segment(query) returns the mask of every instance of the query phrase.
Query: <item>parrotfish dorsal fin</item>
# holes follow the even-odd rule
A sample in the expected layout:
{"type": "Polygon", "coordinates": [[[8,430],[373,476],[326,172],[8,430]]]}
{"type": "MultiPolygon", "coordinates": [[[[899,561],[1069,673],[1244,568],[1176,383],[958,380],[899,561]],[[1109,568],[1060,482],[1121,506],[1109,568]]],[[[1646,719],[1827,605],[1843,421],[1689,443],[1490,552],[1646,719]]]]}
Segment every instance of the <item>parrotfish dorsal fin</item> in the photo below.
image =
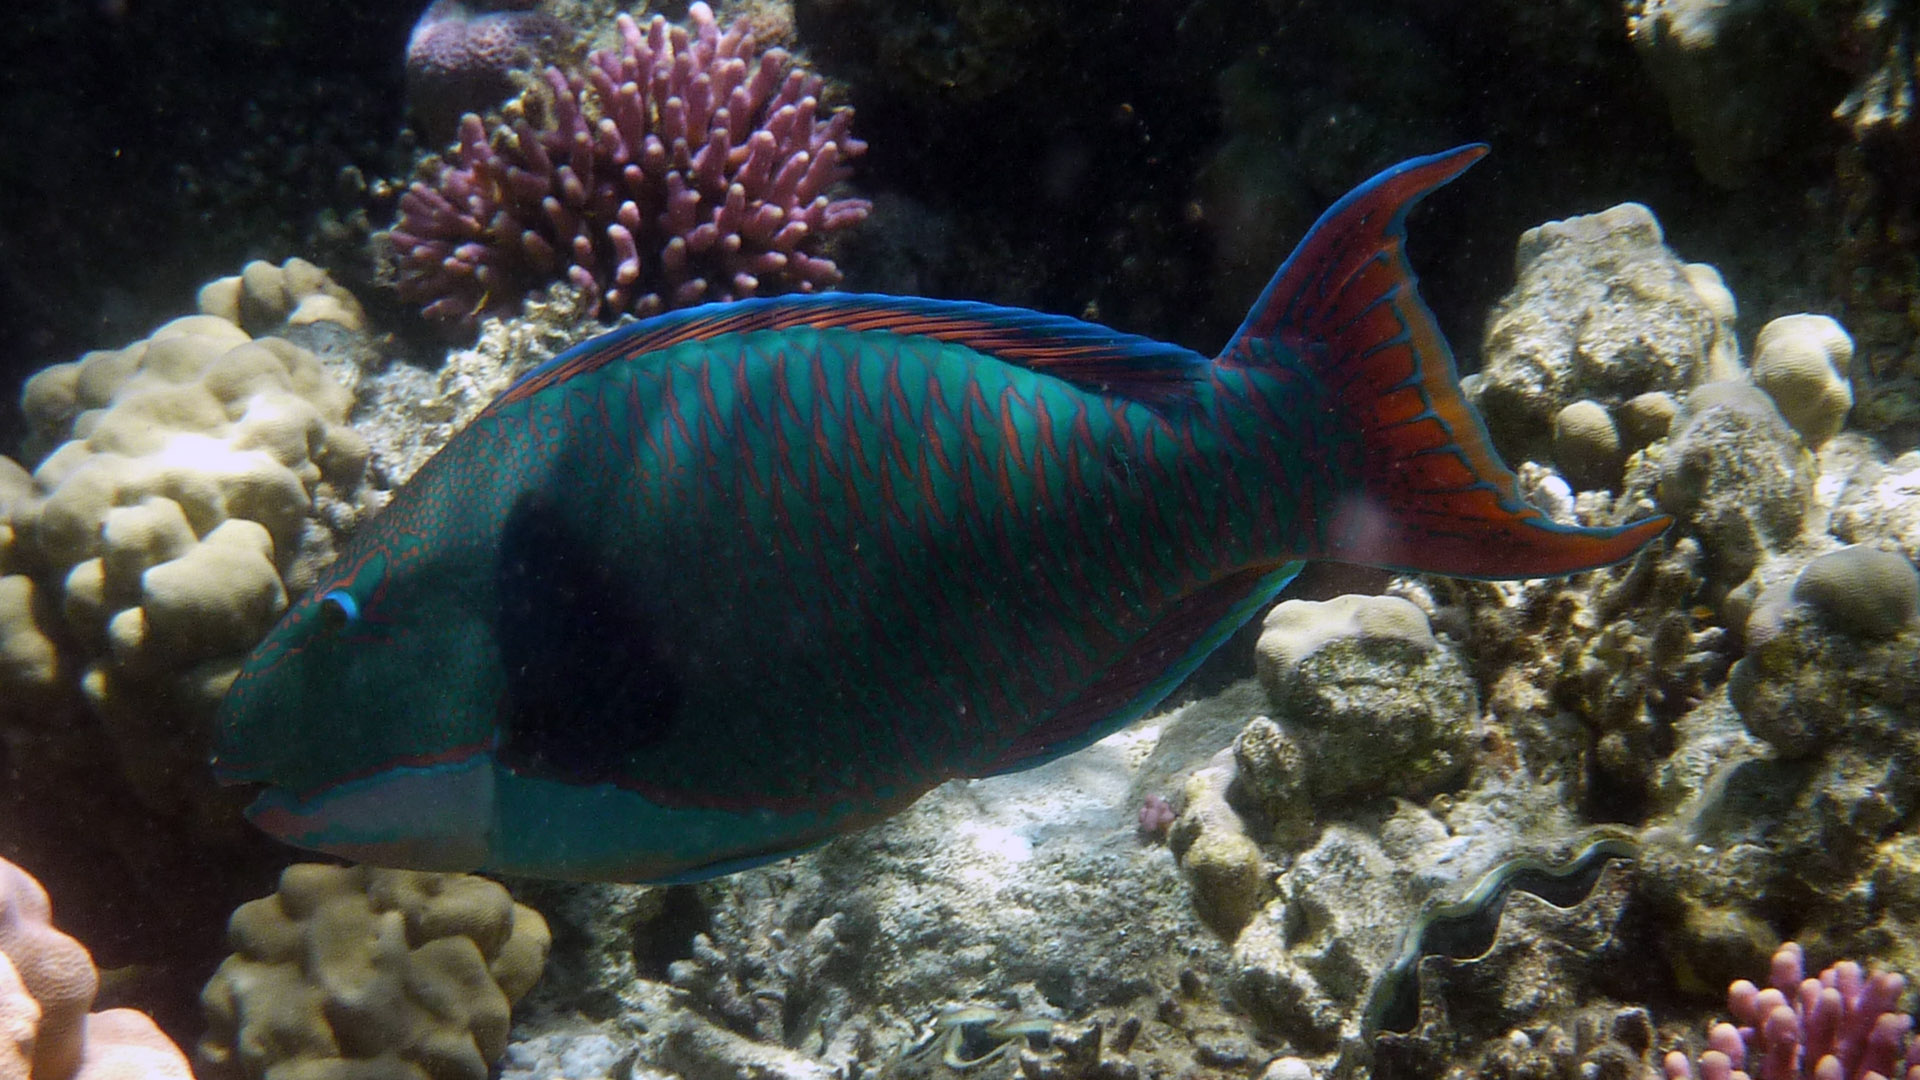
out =
{"type": "Polygon", "coordinates": [[[839,328],[920,336],[964,346],[1006,362],[1058,377],[1083,389],[1112,394],[1150,404],[1167,404],[1188,398],[1209,361],[1187,349],[1067,317],[981,303],[853,293],[830,293],[751,299],[700,306],[651,318],[577,346],[523,376],[495,402],[495,407],[526,398],[546,388],[620,360],[688,342],[764,330],[839,328]]]}
{"type": "Polygon", "coordinates": [[[1670,519],[1655,517],[1609,529],[1560,526],[1521,499],[1515,477],[1494,452],[1485,427],[1460,390],[1451,348],[1420,296],[1404,250],[1406,214],[1420,199],[1457,176],[1488,151],[1478,144],[1404,162],[1359,186],[1326,211],[1275,276],[1218,360],[1226,365],[1286,364],[1311,379],[1357,441],[1359,460],[1349,468],[1359,483],[1323,522],[1322,541],[1311,557],[1470,577],[1521,578],[1576,572],[1625,559],[1666,528],[1670,519]]]}

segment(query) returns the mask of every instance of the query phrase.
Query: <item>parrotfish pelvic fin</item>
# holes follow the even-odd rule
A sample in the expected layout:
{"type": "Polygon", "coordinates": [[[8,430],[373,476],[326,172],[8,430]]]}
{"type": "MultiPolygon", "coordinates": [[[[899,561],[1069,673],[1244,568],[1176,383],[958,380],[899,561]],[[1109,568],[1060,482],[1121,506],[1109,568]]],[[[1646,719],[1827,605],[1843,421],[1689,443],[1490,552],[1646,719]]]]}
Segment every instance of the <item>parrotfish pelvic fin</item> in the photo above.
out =
{"type": "Polygon", "coordinates": [[[1487,146],[1475,144],[1401,163],[1361,185],[1327,209],[1274,277],[1218,360],[1223,365],[1287,364],[1315,383],[1322,400],[1340,416],[1340,428],[1357,436],[1358,460],[1344,468],[1353,482],[1321,519],[1320,543],[1309,557],[1468,577],[1507,579],[1571,573],[1624,560],[1666,529],[1671,520],[1661,515],[1609,529],[1560,526],[1521,499],[1515,476],[1494,452],[1487,430],[1463,397],[1449,344],[1421,298],[1404,250],[1405,220],[1412,206],[1485,155],[1487,146]]]}

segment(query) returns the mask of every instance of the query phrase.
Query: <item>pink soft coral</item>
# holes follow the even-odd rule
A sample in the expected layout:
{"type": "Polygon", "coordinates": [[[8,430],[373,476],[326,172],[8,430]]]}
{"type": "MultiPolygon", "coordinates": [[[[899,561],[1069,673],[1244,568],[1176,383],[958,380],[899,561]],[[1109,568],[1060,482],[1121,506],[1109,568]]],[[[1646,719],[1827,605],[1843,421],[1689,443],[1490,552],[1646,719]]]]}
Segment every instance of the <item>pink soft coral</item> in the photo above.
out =
{"type": "Polygon", "coordinates": [[[1805,978],[1803,951],[1796,942],[1783,944],[1772,960],[1771,986],[1763,990],[1744,979],[1729,988],[1729,1009],[1740,1024],[1719,1023],[1708,1032],[1709,1049],[1699,1056],[1697,1069],[1679,1050],[1668,1054],[1663,1064],[1669,1080],[1793,1080],[1885,1080],[1889,1077],[1920,1080],[1920,1050],[1911,1038],[1914,1018],[1894,1010],[1907,982],[1903,976],[1882,972],[1868,976],[1858,964],[1847,960],[1823,970],[1818,978],[1805,978]]]}

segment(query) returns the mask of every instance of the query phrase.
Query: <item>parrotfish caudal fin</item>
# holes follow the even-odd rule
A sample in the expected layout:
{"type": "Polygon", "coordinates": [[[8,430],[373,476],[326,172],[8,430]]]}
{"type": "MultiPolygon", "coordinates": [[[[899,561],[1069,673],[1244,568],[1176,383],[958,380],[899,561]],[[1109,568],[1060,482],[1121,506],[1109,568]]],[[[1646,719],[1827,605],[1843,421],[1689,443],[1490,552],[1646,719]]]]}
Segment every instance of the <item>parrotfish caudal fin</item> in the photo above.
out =
{"type": "Polygon", "coordinates": [[[1655,517],[1610,529],[1560,526],[1521,499],[1514,475],[1496,456],[1483,423],[1463,398],[1449,345],[1421,298],[1404,252],[1405,218],[1415,202],[1454,178],[1487,152],[1485,145],[1470,145],[1396,165],[1355,189],[1325,212],[1273,279],[1217,362],[1251,367],[1276,362],[1294,368],[1315,385],[1314,400],[1338,414],[1337,427],[1358,437],[1358,457],[1334,468],[1352,482],[1328,515],[1322,514],[1321,544],[1308,557],[1479,578],[1523,578],[1578,572],[1625,559],[1668,527],[1669,518],[1655,517]]]}

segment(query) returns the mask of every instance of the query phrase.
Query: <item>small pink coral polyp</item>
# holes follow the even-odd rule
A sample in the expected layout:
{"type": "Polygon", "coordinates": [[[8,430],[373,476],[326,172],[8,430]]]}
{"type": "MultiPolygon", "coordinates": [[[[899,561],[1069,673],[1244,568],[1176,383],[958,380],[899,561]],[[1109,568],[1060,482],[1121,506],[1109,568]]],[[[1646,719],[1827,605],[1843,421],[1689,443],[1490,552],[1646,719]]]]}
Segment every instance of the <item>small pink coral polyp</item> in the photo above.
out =
{"type": "Polygon", "coordinates": [[[527,293],[561,278],[581,289],[602,319],[779,292],[827,289],[841,279],[834,262],[816,253],[820,237],[866,218],[871,205],[862,199],[832,199],[826,192],[851,173],[846,163],[866,149],[850,135],[851,109],[820,115],[820,78],[795,68],[784,49],[761,51],[740,21],[721,32],[707,4],[694,3],[689,10],[690,31],[654,17],[645,33],[625,14],[618,19],[621,49],[592,53],[582,76],[548,68],[545,120],[538,126],[524,118],[489,133],[476,115],[462,117],[456,158],[410,186],[390,236],[398,258],[398,291],[432,320],[469,329],[483,314],[513,311],[527,293]]]}

